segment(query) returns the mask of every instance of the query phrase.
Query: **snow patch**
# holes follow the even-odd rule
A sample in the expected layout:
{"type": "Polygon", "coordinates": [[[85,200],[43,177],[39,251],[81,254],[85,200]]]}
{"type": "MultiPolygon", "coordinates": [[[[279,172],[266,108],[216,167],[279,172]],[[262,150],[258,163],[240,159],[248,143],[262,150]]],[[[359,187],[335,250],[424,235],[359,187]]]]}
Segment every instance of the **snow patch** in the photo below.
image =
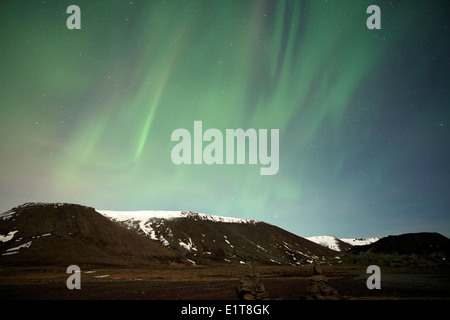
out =
{"type": "Polygon", "coordinates": [[[31,246],[32,242],[33,241],[29,241],[29,242],[23,244],[16,247],[11,248],[7,249],[5,253],[3,253],[3,255],[7,255],[14,254],[18,253],[20,249],[25,248],[29,248],[31,246]]]}
{"type": "Polygon", "coordinates": [[[14,251],[12,252],[6,252],[2,254],[4,256],[9,255],[16,254],[20,251],[14,251]]]}
{"type": "Polygon", "coordinates": [[[271,262],[276,263],[280,265],[281,265],[281,263],[272,259],[270,259],[271,262]]]}
{"type": "Polygon", "coordinates": [[[262,250],[268,253],[268,250],[267,250],[259,245],[257,243],[256,246],[257,248],[262,250]]]}
{"type": "Polygon", "coordinates": [[[15,212],[13,210],[9,210],[9,211],[2,213],[0,213],[0,219],[5,220],[3,221],[8,220],[10,219],[10,218],[14,216],[15,212]]]}
{"type": "Polygon", "coordinates": [[[224,241],[232,248],[234,248],[234,246],[227,240],[226,236],[223,237],[225,237],[224,241]]]}
{"type": "Polygon", "coordinates": [[[6,235],[5,236],[1,235],[0,236],[0,241],[5,242],[7,242],[13,239],[14,235],[14,234],[18,232],[18,230],[14,230],[16,231],[11,231],[6,235]]]}
{"type": "Polygon", "coordinates": [[[189,251],[194,250],[192,251],[197,251],[197,250],[194,244],[193,243],[191,238],[189,237],[188,243],[186,243],[182,241],[179,238],[179,245],[189,251]]]}
{"type": "Polygon", "coordinates": [[[161,237],[160,235],[159,240],[161,243],[163,245],[167,247],[171,246],[170,245],[170,244],[162,235],[161,237]]]}

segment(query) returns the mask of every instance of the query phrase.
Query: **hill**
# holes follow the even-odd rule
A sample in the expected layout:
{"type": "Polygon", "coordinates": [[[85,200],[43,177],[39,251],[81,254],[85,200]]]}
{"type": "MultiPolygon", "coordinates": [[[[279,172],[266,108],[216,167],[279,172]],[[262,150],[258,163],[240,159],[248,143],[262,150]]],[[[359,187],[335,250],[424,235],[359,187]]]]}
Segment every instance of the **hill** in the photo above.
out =
{"type": "Polygon", "coordinates": [[[165,247],[138,234],[120,226],[101,215],[92,208],[74,204],[52,203],[26,203],[0,215],[0,263],[6,265],[69,265],[73,264],[118,265],[127,265],[179,263],[187,263],[175,253],[165,247]]]}
{"type": "Polygon", "coordinates": [[[450,256],[450,239],[449,239],[438,233],[430,233],[424,232],[422,233],[409,233],[398,235],[392,235],[382,238],[375,242],[367,245],[353,246],[350,251],[352,253],[358,253],[369,252],[377,254],[393,254],[408,255],[415,254],[420,256],[437,255],[441,255],[444,257],[450,256]]]}
{"type": "Polygon", "coordinates": [[[380,239],[372,244],[357,246],[353,246],[345,257],[345,261],[352,263],[375,264],[380,266],[401,267],[442,268],[449,269],[450,247],[450,240],[442,235],[437,233],[427,233],[410,233],[398,235],[391,235],[380,239]]]}
{"type": "Polygon", "coordinates": [[[247,261],[253,261],[268,265],[299,265],[312,263],[315,259],[325,263],[335,263],[339,260],[338,253],[273,225],[260,221],[218,216],[188,211],[137,211],[123,212],[99,210],[100,213],[127,228],[150,238],[169,248],[195,264],[245,263],[247,261]]]}
{"type": "Polygon", "coordinates": [[[309,264],[316,260],[322,263],[332,264],[340,261],[338,253],[273,225],[259,221],[218,216],[187,211],[154,211],[124,212],[97,210],[86,206],[64,203],[27,203],[0,214],[0,263],[6,265],[28,266],[37,265],[113,265],[120,266],[166,264],[195,264],[206,265],[229,264],[242,264],[249,260],[266,265],[298,265],[309,264]]]}

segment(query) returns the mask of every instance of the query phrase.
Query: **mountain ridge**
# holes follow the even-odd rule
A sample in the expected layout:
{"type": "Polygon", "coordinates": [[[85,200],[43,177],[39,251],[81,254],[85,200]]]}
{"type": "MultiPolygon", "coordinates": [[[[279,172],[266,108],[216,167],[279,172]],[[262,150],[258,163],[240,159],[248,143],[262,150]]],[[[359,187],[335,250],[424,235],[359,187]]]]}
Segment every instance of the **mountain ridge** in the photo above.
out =
{"type": "Polygon", "coordinates": [[[115,215],[110,211],[96,209],[78,204],[33,202],[24,204],[0,214],[0,263],[15,265],[76,264],[132,265],[141,264],[183,264],[187,265],[238,264],[251,261],[267,265],[299,265],[308,264],[318,261],[331,264],[340,261],[336,252],[273,225],[261,221],[217,216],[189,211],[152,211],[154,215],[145,217],[146,211],[133,212],[134,217],[126,217],[125,212],[120,212],[115,215]],[[137,212],[141,212],[141,218],[135,216],[137,212]]]}
{"type": "Polygon", "coordinates": [[[338,253],[278,227],[262,221],[218,216],[188,211],[159,211],[155,210],[139,211],[117,211],[99,210],[99,212],[125,227],[147,236],[173,250],[194,264],[237,263],[244,263],[249,260],[258,262],[263,264],[298,265],[311,263],[315,260],[321,260],[328,263],[335,263],[338,253]]]}
{"type": "Polygon", "coordinates": [[[420,241],[409,234],[380,238],[371,238],[339,239],[333,236],[302,237],[263,221],[220,216],[190,211],[165,211],[157,210],[135,211],[119,211],[97,210],[91,207],[67,203],[26,203],[0,214],[0,262],[6,264],[86,264],[135,265],[170,264],[193,265],[242,264],[250,261],[265,265],[302,265],[315,263],[330,264],[341,263],[344,256],[348,253],[378,252],[415,254],[430,253],[445,259],[449,256],[450,240],[437,233],[421,233],[420,241]],[[369,243],[364,245],[351,245],[356,243],[369,243]],[[430,237],[434,240],[430,243],[426,237],[430,237]]]}

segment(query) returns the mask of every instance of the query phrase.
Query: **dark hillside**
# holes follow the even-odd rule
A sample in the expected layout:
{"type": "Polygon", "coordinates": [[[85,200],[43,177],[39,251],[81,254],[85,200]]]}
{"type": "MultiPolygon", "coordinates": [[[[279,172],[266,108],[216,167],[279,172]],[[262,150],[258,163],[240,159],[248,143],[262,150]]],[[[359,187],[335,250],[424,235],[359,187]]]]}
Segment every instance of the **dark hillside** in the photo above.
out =
{"type": "Polygon", "coordinates": [[[10,265],[33,265],[78,264],[130,265],[137,264],[181,263],[184,261],[177,254],[147,238],[120,226],[101,215],[92,208],[74,204],[59,204],[27,203],[0,215],[0,263],[10,265]]]}

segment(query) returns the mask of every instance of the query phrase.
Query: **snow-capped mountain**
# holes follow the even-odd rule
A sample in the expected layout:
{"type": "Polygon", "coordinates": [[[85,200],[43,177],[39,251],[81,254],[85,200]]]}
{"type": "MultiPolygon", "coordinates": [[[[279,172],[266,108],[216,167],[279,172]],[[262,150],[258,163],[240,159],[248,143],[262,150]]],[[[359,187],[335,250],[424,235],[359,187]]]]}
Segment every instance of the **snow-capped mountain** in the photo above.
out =
{"type": "Polygon", "coordinates": [[[329,248],[336,251],[343,252],[348,250],[352,247],[347,243],[342,241],[334,236],[323,235],[321,236],[315,236],[307,237],[305,238],[325,247],[329,248]]]}
{"type": "Polygon", "coordinates": [[[205,265],[220,264],[237,264],[251,261],[268,265],[300,265],[312,263],[316,260],[330,264],[340,261],[337,252],[324,247],[275,226],[260,221],[211,215],[186,211],[136,211],[132,212],[97,210],[93,208],[75,204],[55,203],[27,203],[0,214],[0,264],[9,265],[68,265],[73,264],[110,265],[199,264],[205,265]]]}
{"type": "Polygon", "coordinates": [[[98,210],[98,212],[123,226],[147,237],[169,248],[195,264],[238,263],[243,263],[250,260],[265,264],[298,265],[311,263],[315,260],[331,263],[338,261],[336,257],[336,252],[274,226],[261,221],[226,217],[188,211],[118,211],[98,210]]]}
{"type": "Polygon", "coordinates": [[[353,246],[365,245],[373,243],[379,240],[381,238],[375,237],[370,237],[368,238],[344,238],[340,239],[340,240],[349,244],[353,246]]]}
{"type": "Polygon", "coordinates": [[[353,246],[370,244],[380,239],[376,237],[368,238],[350,238],[340,239],[333,236],[325,235],[321,236],[315,236],[307,237],[305,238],[325,247],[329,248],[336,251],[343,252],[347,251],[353,246]]]}

